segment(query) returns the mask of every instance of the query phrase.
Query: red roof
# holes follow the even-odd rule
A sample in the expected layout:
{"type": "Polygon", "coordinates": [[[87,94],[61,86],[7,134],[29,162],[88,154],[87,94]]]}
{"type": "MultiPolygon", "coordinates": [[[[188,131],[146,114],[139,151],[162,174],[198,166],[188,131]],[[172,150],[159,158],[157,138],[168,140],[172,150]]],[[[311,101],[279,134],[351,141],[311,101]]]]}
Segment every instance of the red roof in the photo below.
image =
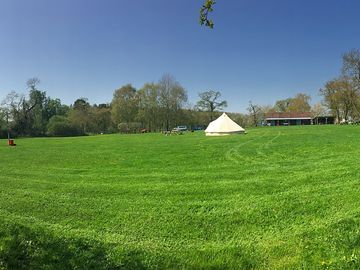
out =
{"type": "Polygon", "coordinates": [[[266,118],[277,118],[281,119],[300,118],[312,118],[312,116],[311,112],[272,112],[266,114],[266,118]]]}

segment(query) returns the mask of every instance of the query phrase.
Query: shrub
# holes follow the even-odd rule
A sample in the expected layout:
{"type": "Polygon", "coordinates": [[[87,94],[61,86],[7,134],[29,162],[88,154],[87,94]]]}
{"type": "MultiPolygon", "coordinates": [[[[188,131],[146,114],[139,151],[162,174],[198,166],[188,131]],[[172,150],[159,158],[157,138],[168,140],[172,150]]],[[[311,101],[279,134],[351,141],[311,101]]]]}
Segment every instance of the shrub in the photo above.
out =
{"type": "Polygon", "coordinates": [[[47,126],[47,135],[50,136],[75,136],[84,135],[80,128],[73,126],[66,117],[56,115],[51,118],[47,126]]]}
{"type": "Polygon", "coordinates": [[[1,139],[7,138],[8,134],[7,136],[7,129],[4,127],[0,127],[0,138],[3,138],[1,139]]]}

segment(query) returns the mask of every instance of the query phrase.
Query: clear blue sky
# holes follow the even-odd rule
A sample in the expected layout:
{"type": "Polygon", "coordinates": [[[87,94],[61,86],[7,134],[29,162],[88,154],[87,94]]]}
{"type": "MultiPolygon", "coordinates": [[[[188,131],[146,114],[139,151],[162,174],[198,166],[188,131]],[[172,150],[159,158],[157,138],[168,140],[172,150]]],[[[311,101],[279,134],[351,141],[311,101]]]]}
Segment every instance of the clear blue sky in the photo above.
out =
{"type": "Polygon", "coordinates": [[[196,103],[198,92],[210,89],[220,90],[229,104],[228,111],[245,112],[249,100],[262,104],[272,104],[275,100],[291,96],[301,91],[312,95],[314,101],[319,100],[318,91],[325,81],[338,75],[341,65],[341,54],[353,48],[360,48],[360,0],[218,0],[214,10],[215,30],[210,30],[198,25],[198,13],[202,0],[36,0],[0,0],[0,100],[11,90],[26,93],[25,84],[27,79],[36,76],[42,80],[41,89],[47,91],[48,95],[59,98],[68,105],[79,97],[87,97],[91,103],[111,102],[113,90],[127,83],[139,88],[146,82],[156,81],[165,73],[171,73],[187,89],[191,103],[196,103]]]}

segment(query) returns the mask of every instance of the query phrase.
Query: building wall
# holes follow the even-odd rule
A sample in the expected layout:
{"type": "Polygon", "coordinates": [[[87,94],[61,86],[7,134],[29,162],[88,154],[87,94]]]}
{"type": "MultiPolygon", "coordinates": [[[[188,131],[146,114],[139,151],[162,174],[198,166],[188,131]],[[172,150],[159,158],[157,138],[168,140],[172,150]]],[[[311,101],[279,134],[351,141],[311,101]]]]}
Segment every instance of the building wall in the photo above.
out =
{"type": "Polygon", "coordinates": [[[319,125],[330,124],[335,124],[335,118],[333,117],[318,117],[312,120],[308,119],[291,119],[271,120],[266,120],[266,123],[271,125],[272,126],[284,126],[303,125],[308,125],[315,124],[313,125],[321,124],[319,125]]]}
{"type": "Polygon", "coordinates": [[[311,120],[309,119],[282,119],[280,120],[266,120],[266,123],[270,124],[272,126],[284,126],[301,125],[309,125],[311,124],[311,120]]]}

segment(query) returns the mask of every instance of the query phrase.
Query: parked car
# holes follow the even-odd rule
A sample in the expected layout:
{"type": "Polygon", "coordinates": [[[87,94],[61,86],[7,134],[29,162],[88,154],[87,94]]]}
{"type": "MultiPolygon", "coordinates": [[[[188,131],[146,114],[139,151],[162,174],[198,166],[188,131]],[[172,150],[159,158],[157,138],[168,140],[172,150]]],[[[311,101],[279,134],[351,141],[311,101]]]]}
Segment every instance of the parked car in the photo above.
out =
{"type": "Polygon", "coordinates": [[[188,131],[187,126],[178,126],[174,128],[173,131],[187,131],[187,129],[188,131]]]}
{"type": "Polygon", "coordinates": [[[195,131],[202,130],[203,130],[207,127],[205,126],[192,126],[191,130],[195,131]]]}

